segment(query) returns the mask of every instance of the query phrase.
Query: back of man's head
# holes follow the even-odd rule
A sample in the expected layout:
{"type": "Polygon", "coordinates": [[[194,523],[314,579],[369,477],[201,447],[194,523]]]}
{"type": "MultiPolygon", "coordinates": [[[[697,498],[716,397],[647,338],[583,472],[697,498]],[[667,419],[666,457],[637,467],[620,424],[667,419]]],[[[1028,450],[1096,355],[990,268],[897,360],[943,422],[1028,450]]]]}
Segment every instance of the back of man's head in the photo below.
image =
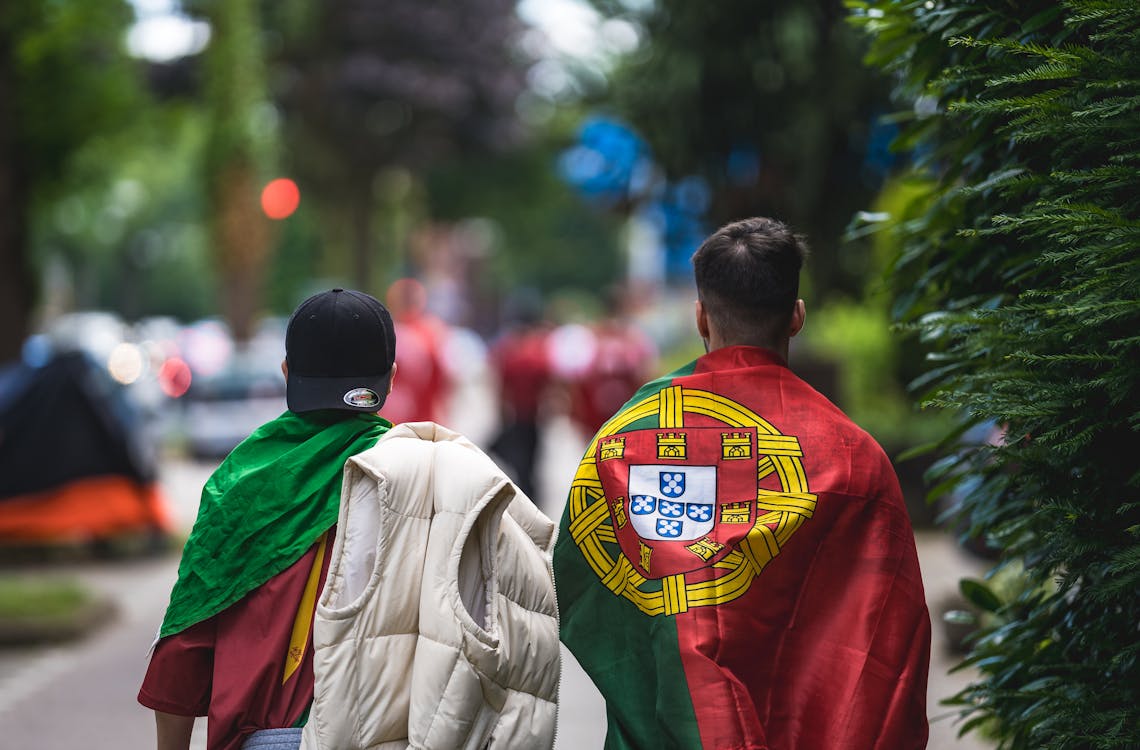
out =
{"type": "Polygon", "coordinates": [[[698,296],[707,314],[724,342],[730,344],[776,347],[786,337],[799,292],[799,274],[808,251],[805,241],[784,224],[774,219],[759,217],[733,222],[722,227],[704,241],[692,257],[698,296]]]}

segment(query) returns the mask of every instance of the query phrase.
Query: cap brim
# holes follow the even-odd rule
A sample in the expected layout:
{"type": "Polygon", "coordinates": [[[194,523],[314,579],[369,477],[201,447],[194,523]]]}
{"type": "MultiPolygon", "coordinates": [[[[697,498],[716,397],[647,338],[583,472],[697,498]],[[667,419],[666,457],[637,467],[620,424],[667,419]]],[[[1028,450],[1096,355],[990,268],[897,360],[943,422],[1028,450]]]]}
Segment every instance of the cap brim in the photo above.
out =
{"type": "Polygon", "coordinates": [[[319,377],[299,375],[290,372],[288,376],[286,397],[289,410],[295,412],[304,412],[329,409],[358,412],[374,413],[382,407],[388,391],[388,376],[319,377]]]}

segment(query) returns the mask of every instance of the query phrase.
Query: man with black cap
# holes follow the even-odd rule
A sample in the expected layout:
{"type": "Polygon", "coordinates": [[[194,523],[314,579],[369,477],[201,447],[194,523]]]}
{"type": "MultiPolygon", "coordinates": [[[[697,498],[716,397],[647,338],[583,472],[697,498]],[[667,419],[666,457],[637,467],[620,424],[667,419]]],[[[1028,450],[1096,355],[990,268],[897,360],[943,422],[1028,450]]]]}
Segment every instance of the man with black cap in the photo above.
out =
{"type": "MultiPolygon", "coordinates": [[[[158,750],[188,748],[196,716],[208,716],[206,749],[297,748],[314,702],[315,623],[329,573],[356,583],[387,564],[386,556],[376,560],[377,544],[365,545],[370,556],[365,563],[348,559],[356,553],[352,540],[385,532],[374,525],[345,518],[347,507],[378,506],[374,483],[347,480],[346,462],[366,456],[377,467],[396,454],[410,468],[434,467],[436,441],[449,440],[478,454],[464,439],[433,424],[396,428],[377,413],[391,390],[396,369],[394,324],[386,307],[368,294],[338,288],[309,297],[292,313],[286,333],[287,412],[262,426],[233,450],[205,484],[196,522],[184,549],[178,575],[138,699],[156,713],[158,750]],[[351,563],[363,569],[344,573],[340,568],[351,563]],[[399,445],[424,446],[401,454],[399,445]]],[[[402,486],[406,503],[427,507],[425,529],[433,527],[431,508],[439,503],[433,484],[420,474],[405,480],[398,469],[372,471],[393,492],[402,486]]],[[[408,537],[388,540],[387,556],[434,562],[418,549],[400,549],[425,540],[408,537]]],[[[478,495],[487,487],[461,485],[452,495],[478,495]]],[[[540,575],[527,585],[541,587],[549,576],[548,554],[540,575]]],[[[524,506],[526,497],[497,485],[496,491],[524,506]]],[[[345,713],[363,712],[367,724],[369,705],[343,706],[345,713]]],[[[476,464],[493,480],[498,470],[488,461],[476,464]]],[[[408,687],[380,682],[381,691],[398,693],[408,687]]],[[[409,589],[416,575],[405,572],[401,584],[409,589]]],[[[510,518],[500,508],[495,524],[510,518]]],[[[557,654],[557,620],[551,637],[557,654]]],[[[394,589],[380,595],[390,600],[399,593],[394,589]]],[[[383,599],[365,610],[383,609],[383,599]]],[[[541,531],[541,518],[530,522],[541,531]]]]}
{"type": "Polygon", "coordinates": [[[209,749],[240,748],[245,734],[254,729],[289,727],[303,715],[312,699],[312,650],[308,646],[314,583],[327,572],[328,533],[337,521],[344,461],[374,444],[392,425],[376,414],[390,390],[394,373],[395,339],[391,317],[380,301],[360,292],[336,289],[305,299],[289,320],[286,337],[287,412],[261,427],[231,453],[205,484],[197,519],[183,553],[179,573],[138,700],[156,711],[159,747],[187,747],[195,715],[209,715],[209,749]],[[308,605],[309,613],[299,612],[298,603],[308,605]]]}

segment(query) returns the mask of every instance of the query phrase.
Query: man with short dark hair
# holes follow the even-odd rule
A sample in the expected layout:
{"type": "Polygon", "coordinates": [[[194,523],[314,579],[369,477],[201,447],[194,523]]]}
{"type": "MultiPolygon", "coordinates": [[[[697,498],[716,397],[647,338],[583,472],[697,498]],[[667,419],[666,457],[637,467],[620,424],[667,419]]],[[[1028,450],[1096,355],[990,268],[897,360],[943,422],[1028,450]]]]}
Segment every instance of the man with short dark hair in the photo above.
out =
{"type": "Polygon", "coordinates": [[[787,367],[789,340],[801,330],[806,316],[797,281],[806,253],[804,241],[778,220],[755,218],[729,224],[710,236],[692,256],[698,293],[694,317],[708,354],[664,377],[646,384],[603,426],[588,448],[571,488],[554,555],[563,640],[598,686],[607,702],[607,750],[647,750],[664,747],[745,750],[815,748],[903,750],[926,747],[926,695],[931,629],[911,526],[892,464],[875,441],[787,367]]]}
{"type": "Polygon", "coordinates": [[[804,241],[783,224],[767,218],[753,218],[730,224],[706,240],[692,258],[698,295],[698,323],[700,335],[708,342],[710,334],[708,322],[700,323],[702,316],[711,320],[719,341],[709,349],[728,345],[751,345],[779,351],[786,361],[788,340],[797,334],[803,324],[805,310],[803,300],[799,299],[799,274],[808,251],[804,241]]]}

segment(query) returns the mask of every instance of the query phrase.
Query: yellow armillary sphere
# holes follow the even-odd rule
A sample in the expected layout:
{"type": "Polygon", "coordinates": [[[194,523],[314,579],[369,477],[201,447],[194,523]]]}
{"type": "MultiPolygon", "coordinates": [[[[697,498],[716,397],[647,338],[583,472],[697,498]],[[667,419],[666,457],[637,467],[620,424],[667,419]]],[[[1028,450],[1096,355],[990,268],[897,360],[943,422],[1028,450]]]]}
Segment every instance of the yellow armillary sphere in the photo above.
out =
{"type": "Polygon", "coordinates": [[[595,574],[614,594],[626,598],[647,615],[673,615],[694,607],[725,603],[742,595],[798,528],[813,515],[817,497],[809,491],[798,438],[782,434],[752,410],[715,393],[673,385],[643,399],[616,415],[600,430],[578,468],[569,495],[569,533],[595,574]],[[660,476],[659,491],[650,486],[660,476]],[[641,429],[628,430],[639,422],[641,429]]]}

